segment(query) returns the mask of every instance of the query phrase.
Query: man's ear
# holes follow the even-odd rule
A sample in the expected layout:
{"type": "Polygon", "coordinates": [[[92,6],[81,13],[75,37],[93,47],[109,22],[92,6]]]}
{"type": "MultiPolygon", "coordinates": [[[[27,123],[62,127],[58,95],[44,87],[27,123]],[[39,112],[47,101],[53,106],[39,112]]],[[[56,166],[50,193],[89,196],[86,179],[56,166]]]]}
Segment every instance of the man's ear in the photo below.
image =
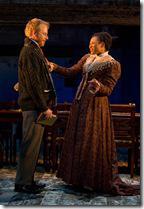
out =
{"type": "Polygon", "coordinates": [[[31,38],[35,40],[37,39],[37,34],[35,30],[32,30],[31,33],[31,38]]]}

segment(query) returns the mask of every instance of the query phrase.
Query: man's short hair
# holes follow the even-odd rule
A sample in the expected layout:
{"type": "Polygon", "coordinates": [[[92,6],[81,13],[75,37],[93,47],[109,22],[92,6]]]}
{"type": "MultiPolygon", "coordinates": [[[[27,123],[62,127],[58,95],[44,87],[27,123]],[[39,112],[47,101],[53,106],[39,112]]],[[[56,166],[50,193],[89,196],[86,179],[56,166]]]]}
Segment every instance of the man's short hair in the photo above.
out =
{"type": "Polygon", "coordinates": [[[98,38],[100,42],[104,42],[105,44],[105,48],[107,52],[110,48],[112,44],[112,36],[107,32],[97,32],[99,33],[95,33],[92,37],[98,37],[98,38]]]}
{"type": "Polygon", "coordinates": [[[25,29],[24,33],[25,31],[25,36],[27,37],[31,37],[31,34],[33,30],[37,32],[39,30],[39,26],[42,24],[47,25],[48,29],[50,26],[49,22],[47,22],[37,18],[34,18],[29,21],[28,22],[26,25],[25,29]]]}

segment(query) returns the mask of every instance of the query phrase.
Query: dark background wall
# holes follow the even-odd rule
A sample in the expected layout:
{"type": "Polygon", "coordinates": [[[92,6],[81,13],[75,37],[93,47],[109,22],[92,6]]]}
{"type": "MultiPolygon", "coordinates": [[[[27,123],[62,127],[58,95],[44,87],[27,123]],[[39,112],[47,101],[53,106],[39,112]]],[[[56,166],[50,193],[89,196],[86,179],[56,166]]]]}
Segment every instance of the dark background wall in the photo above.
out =
{"type": "MultiPolygon", "coordinates": [[[[27,9],[27,15],[24,20],[23,12],[25,11],[23,9],[31,5],[23,5],[23,8],[16,4],[1,4],[0,7],[1,10],[0,23],[0,101],[4,101],[17,100],[18,94],[13,91],[12,87],[17,81],[17,65],[19,52],[23,44],[24,36],[23,32],[25,24],[27,20],[36,16],[45,20],[49,20],[51,24],[49,32],[49,39],[44,48],[44,53],[49,60],[55,62],[60,65],[70,67],[80,59],[84,54],[88,53],[88,47],[89,41],[93,33],[100,31],[107,31],[113,36],[113,45],[110,54],[116,58],[121,63],[122,71],[122,75],[115,89],[110,97],[110,103],[127,103],[132,102],[136,103],[137,111],[140,111],[140,36],[139,13],[139,8],[138,1],[128,1],[126,5],[120,4],[119,6],[111,7],[112,1],[103,1],[105,6],[101,7],[101,6],[96,7],[94,1],[88,4],[85,0],[86,6],[80,7],[75,2],[75,5],[69,7],[53,5],[53,11],[56,14],[50,15],[51,8],[47,6],[48,11],[44,10],[44,7],[39,7],[39,13],[35,13],[35,7],[36,3],[32,6],[30,12],[27,9]],[[3,7],[5,7],[5,12],[3,12],[3,7]],[[113,8],[111,12],[109,8],[113,8]],[[94,6],[87,6],[90,4],[94,6]],[[69,9],[71,9],[71,14],[69,10],[69,9]],[[49,14],[48,18],[46,14],[49,14]]],[[[81,74],[73,79],[66,79],[59,75],[52,73],[57,92],[58,100],[60,103],[72,101],[81,78],[81,74]]],[[[64,1],[65,6],[69,2],[71,1],[64,1]]]]}

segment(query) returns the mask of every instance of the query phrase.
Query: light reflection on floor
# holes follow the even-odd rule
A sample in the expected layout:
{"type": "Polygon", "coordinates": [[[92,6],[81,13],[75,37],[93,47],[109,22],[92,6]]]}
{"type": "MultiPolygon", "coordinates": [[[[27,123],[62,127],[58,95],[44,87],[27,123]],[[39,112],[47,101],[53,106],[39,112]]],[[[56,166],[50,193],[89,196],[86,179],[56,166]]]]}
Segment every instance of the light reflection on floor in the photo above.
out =
{"type": "MultiPolygon", "coordinates": [[[[46,187],[44,191],[37,195],[33,194],[17,193],[13,191],[14,187],[14,183],[16,171],[15,167],[6,167],[0,169],[0,205],[16,206],[19,205],[24,206],[22,205],[33,206],[62,206],[66,205],[77,206],[111,206],[115,205],[130,206],[140,206],[141,202],[140,195],[134,196],[118,196],[112,197],[106,194],[104,195],[97,194],[93,192],[82,191],[78,191],[71,188],[55,176],[55,174],[45,173],[42,168],[38,168],[35,177],[37,181],[41,182],[46,183],[46,187]]],[[[140,177],[136,176],[132,179],[130,179],[130,176],[125,174],[121,174],[122,180],[132,184],[136,184],[140,183],[140,177]]]]}

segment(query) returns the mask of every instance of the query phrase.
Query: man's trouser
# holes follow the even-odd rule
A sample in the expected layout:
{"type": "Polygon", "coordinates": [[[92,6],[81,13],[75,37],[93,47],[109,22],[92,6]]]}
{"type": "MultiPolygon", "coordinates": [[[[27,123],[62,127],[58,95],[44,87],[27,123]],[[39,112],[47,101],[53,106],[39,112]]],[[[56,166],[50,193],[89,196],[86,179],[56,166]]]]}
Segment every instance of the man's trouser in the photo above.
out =
{"type": "Polygon", "coordinates": [[[38,115],[37,111],[24,111],[22,112],[23,118],[23,127],[22,134],[23,134],[20,153],[19,155],[19,159],[17,167],[16,181],[15,182],[16,184],[25,185],[30,185],[34,179],[34,174],[37,161],[39,153],[41,143],[44,131],[44,127],[40,125],[35,123],[36,120],[38,115]]]}

